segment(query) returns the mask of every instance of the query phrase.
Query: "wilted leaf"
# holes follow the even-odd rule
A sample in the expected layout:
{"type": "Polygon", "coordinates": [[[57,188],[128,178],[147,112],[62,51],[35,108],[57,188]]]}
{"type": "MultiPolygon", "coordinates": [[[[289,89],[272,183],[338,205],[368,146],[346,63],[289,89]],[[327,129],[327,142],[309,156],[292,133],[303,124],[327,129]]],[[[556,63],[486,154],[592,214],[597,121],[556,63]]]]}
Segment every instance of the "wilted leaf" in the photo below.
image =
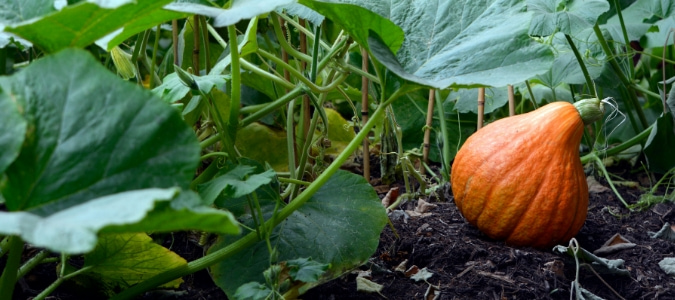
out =
{"type": "MultiPolygon", "coordinates": [[[[589,263],[594,270],[601,274],[614,274],[626,276],[630,276],[630,272],[622,268],[625,260],[619,259],[615,259],[611,260],[598,257],[589,252],[583,248],[579,248],[577,255],[580,261],[589,263]]],[[[553,248],[553,252],[558,254],[567,255],[568,260],[572,260],[575,255],[572,248],[559,245],[553,248]]]]}
{"type": "Polygon", "coordinates": [[[672,276],[675,276],[675,258],[673,257],[668,257],[666,258],[665,258],[659,262],[659,265],[663,271],[672,276]]]}
{"type": "MultiPolygon", "coordinates": [[[[84,267],[93,267],[87,272],[96,274],[109,285],[124,288],[142,281],[157,274],[175,267],[186,265],[187,261],[175,253],[157,244],[145,233],[136,233],[132,234],[106,234],[101,236],[95,250],[84,256],[84,267]]],[[[180,278],[162,285],[162,287],[177,288],[184,281],[180,278]]]]}
{"type": "Polygon", "coordinates": [[[635,247],[636,245],[617,233],[609,239],[599,248],[592,253],[599,255],[605,255],[613,253],[621,250],[628,249],[635,247]]]}
{"type": "Polygon", "coordinates": [[[431,272],[425,267],[425,268],[420,269],[417,273],[411,276],[410,279],[412,279],[416,281],[417,282],[421,280],[426,281],[433,276],[433,273],[431,272]]]}
{"type": "Polygon", "coordinates": [[[380,293],[383,289],[384,286],[376,283],[366,278],[362,277],[356,277],[357,292],[376,293],[380,293]]]}
{"type": "Polygon", "coordinates": [[[657,232],[649,232],[651,238],[659,238],[668,241],[675,241],[675,226],[670,225],[669,223],[665,223],[661,229],[657,232]]]}

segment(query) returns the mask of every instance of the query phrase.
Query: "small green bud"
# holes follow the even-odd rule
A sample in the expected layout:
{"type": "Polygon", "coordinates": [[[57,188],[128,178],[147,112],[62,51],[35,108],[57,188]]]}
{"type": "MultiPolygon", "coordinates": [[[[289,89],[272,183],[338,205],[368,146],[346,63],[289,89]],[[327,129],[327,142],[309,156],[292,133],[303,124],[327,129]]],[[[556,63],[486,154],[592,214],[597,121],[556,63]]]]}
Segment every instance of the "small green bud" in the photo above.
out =
{"type": "Polygon", "coordinates": [[[132,61],[131,62],[132,55],[129,54],[122,50],[119,46],[115,46],[110,52],[114,64],[116,68],[119,75],[125,80],[136,77],[136,70],[134,65],[132,61]]]}
{"type": "Polygon", "coordinates": [[[178,65],[174,65],[174,69],[178,77],[182,83],[188,87],[193,90],[199,90],[199,87],[192,74],[191,73],[181,69],[178,65]]]}

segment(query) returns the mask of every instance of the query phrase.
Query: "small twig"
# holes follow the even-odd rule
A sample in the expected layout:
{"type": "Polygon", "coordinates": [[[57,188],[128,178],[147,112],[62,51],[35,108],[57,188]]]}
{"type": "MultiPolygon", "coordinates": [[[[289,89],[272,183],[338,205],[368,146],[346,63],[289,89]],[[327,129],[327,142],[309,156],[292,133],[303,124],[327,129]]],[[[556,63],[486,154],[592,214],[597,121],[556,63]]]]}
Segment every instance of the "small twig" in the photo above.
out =
{"type": "MultiPolygon", "coordinates": [[[[362,95],[361,104],[362,104],[361,109],[362,124],[367,123],[368,119],[368,87],[369,81],[366,76],[362,76],[362,82],[361,91],[362,95]]],[[[363,139],[363,160],[362,165],[364,178],[368,181],[370,181],[370,169],[369,140],[367,137],[363,139]]],[[[362,62],[362,69],[366,74],[368,71],[368,53],[365,48],[361,48],[362,62]]]]}
{"type": "Polygon", "coordinates": [[[478,109],[477,130],[481,129],[483,126],[484,115],[485,95],[485,88],[479,88],[478,91],[478,109]]]}
{"type": "Polygon", "coordinates": [[[515,102],[514,89],[512,85],[508,85],[507,90],[508,88],[508,94],[509,112],[509,116],[514,116],[515,114],[515,102]]]}
{"type": "MultiPolygon", "coordinates": [[[[429,92],[428,103],[426,121],[423,144],[423,162],[428,164],[428,159],[430,148],[430,137],[433,118],[433,114],[435,97],[435,90],[431,88],[429,92]]],[[[424,176],[425,170],[423,165],[420,169],[420,174],[424,176]]]]}

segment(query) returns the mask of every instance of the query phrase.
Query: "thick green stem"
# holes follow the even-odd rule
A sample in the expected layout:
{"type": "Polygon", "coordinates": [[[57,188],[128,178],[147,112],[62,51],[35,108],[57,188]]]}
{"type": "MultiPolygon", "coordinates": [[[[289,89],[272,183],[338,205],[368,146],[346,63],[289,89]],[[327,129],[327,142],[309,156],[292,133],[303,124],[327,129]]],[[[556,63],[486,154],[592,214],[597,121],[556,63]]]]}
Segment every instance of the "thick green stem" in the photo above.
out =
{"type": "Polygon", "coordinates": [[[230,52],[231,62],[230,66],[231,70],[231,89],[229,115],[229,119],[227,125],[228,126],[227,131],[230,136],[230,141],[235,143],[236,133],[239,123],[239,113],[241,98],[241,79],[239,55],[237,44],[237,34],[235,25],[230,25],[228,28],[228,35],[231,47],[230,48],[230,52]]]}
{"type": "Polygon", "coordinates": [[[600,44],[608,58],[610,65],[615,72],[615,73],[619,78],[623,85],[629,89],[629,96],[630,102],[635,110],[638,116],[642,126],[644,128],[648,127],[648,123],[645,116],[641,106],[634,91],[633,83],[626,77],[623,71],[616,60],[614,52],[612,51],[604,37],[600,28],[597,23],[593,28],[597,38],[600,44]]]}
{"type": "Polygon", "coordinates": [[[31,258],[22,265],[19,269],[17,273],[17,278],[21,278],[24,276],[31,270],[42,262],[49,254],[49,252],[45,250],[42,250],[36,255],[31,258]]]}
{"type": "Polygon", "coordinates": [[[244,127],[262,118],[268,114],[282,107],[292,100],[301,95],[304,91],[304,87],[301,85],[296,87],[292,90],[282,97],[269,104],[265,107],[257,111],[246,117],[240,122],[241,127],[244,127]]]}
{"type": "MultiPolygon", "coordinates": [[[[170,281],[206,268],[219,262],[251,246],[259,240],[256,232],[251,232],[240,239],[225,247],[196,260],[192,261],[185,265],[171,269],[148,279],[124,291],[112,298],[114,300],[129,299],[143,292],[170,281]]],[[[360,146],[363,139],[366,138],[370,130],[381,117],[384,113],[385,109],[392,101],[398,97],[398,93],[394,93],[391,98],[380,105],[375,111],[371,119],[364,125],[362,129],[321,175],[290,203],[271,219],[265,223],[270,229],[279,224],[308,201],[329,179],[360,146]]]]}
{"type": "Polygon", "coordinates": [[[9,242],[9,255],[1,277],[0,278],[0,300],[11,300],[17,279],[17,275],[23,250],[24,243],[20,237],[16,236],[11,236],[9,242]]]}
{"type": "Polygon", "coordinates": [[[49,286],[43,290],[40,294],[36,296],[33,300],[40,300],[44,299],[58,288],[61,284],[67,280],[80,274],[88,272],[89,270],[93,268],[93,266],[88,266],[73,272],[59,277],[49,286]]]}
{"type": "Polygon", "coordinates": [[[451,155],[451,150],[450,145],[447,141],[447,137],[449,136],[449,133],[445,119],[445,114],[443,104],[438,94],[435,98],[435,106],[437,109],[440,125],[443,143],[442,148],[442,163],[443,167],[442,176],[445,182],[449,182],[450,167],[451,155]]]}
{"type": "Polygon", "coordinates": [[[296,87],[293,83],[289,82],[284,79],[274,75],[261,69],[257,66],[249,62],[242,58],[240,61],[243,68],[247,69],[247,70],[251,71],[257,75],[276,83],[287,89],[292,89],[296,87]]]}
{"type": "Polygon", "coordinates": [[[648,137],[652,130],[654,125],[652,125],[640,133],[629,140],[624,142],[621,144],[609,149],[600,151],[593,153],[588,154],[581,157],[581,163],[584,164],[588,163],[594,156],[603,157],[614,155],[619,153],[639,143],[648,137]]]}
{"type": "Polygon", "coordinates": [[[586,81],[586,83],[592,96],[596,95],[595,86],[592,80],[586,67],[582,57],[569,34],[565,34],[565,37],[576,58],[581,69],[583,75],[586,81]]]}
{"type": "Polygon", "coordinates": [[[625,206],[626,208],[630,207],[626,201],[623,198],[614,185],[613,182],[609,176],[609,174],[606,169],[603,163],[598,156],[593,153],[591,155],[591,159],[593,159],[596,163],[596,164],[603,174],[614,193],[625,206]]]}
{"type": "Polygon", "coordinates": [[[273,16],[269,19],[271,19],[273,24],[273,28],[280,46],[290,55],[302,61],[309,62],[313,59],[309,56],[297,50],[288,43],[284,34],[282,31],[280,23],[277,14],[273,12],[273,16]]]}

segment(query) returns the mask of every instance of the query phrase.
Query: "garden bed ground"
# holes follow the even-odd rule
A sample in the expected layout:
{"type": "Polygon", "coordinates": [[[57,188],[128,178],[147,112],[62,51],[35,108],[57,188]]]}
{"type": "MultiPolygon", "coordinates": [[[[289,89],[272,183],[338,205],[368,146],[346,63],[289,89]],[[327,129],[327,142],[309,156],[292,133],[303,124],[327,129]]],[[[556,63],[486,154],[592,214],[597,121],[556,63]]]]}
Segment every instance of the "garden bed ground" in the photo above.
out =
{"type": "MultiPolygon", "coordinates": [[[[369,262],[358,269],[371,271],[370,281],[383,285],[382,294],[358,292],[356,288],[357,271],[310,290],[302,299],[403,299],[424,299],[431,284],[437,288],[438,299],[570,299],[570,286],[575,277],[575,262],[552,251],[510,247],[487,238],[474,227],[466,223],[454,204],[449,189],[445,186],[441,199],[434,197],[427,200],[437,206],[425,217],[398,218],[393,220],[399,239],[388,226],[381,235],[379,247],[369,262]],[[413,266],[424,268],[434,274],[426,281],[416,282],[394,269],[406,260],[406,268],[413,266]]],[[[630,272],[630,277],[604,274],[598,276],[585,267],[580,268],[578,280],[582,287],[604,299],[629,299],[675,299],[675,278],[664,273],[657,263],[666,257],[675,257],[675,243],[651,238],[648,233],[658,231],[666,222],[675,223],[675,207],[671,204],[660,204],[642,212],[630,212],[620,203],[613,192],[591,193],[588,218],[580,233],[576,237],[580,246],[592,252],[617,233],[637,245],[632,248],[601,256],[608,259],[621,259],[625,261],[623,267],[630,272]]],[[[224,293],[212,283],[205,270],[186,277],[180,291],[171,292],[157,292],[146,294],[143,299],[156,299],[166,296],[170,299],[226,299],[224,293]]],[[[27,299],[55,279],[54,265],[46,266],[31,273],[16,291],[14,299],[27,299]]],[[[186,233],[178,233],[164,242],[188,261],[200,257],[203,251],[186,233]]],[[[79,293],[65,285],[53,294],[54,299],[81,299],[85,294],[89,300],[93,294],[79,293]]],[[[641,192],[636,189],[621,188],[622,194],[630,204],[636,202],[641,192]]],[[[406,203],[402,208],[413,210],[416,203],[406,203]]],[[[642,186],[648,185],[648,181],[642,179],[642,186]]]]}

